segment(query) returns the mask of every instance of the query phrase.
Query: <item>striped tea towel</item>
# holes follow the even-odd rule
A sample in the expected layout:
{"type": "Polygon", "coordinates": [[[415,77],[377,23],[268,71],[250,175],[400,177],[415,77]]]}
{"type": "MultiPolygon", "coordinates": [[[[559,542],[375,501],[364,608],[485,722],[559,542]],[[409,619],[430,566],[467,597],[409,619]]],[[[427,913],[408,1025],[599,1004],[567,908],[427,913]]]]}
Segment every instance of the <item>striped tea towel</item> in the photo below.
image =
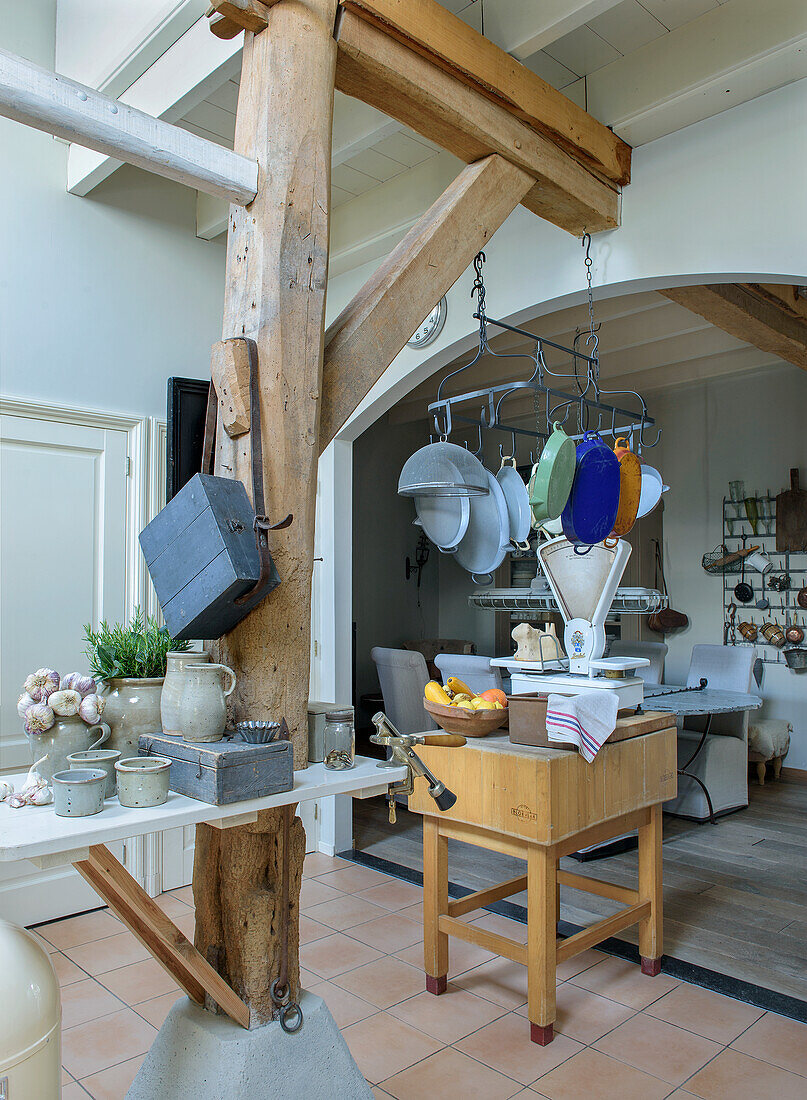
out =
{"type": "Polygon", "coordinates": [[[547,709],[546,727],[549,741],[576,745],[587,762],[591,763],[603,744],[615,729],[619,704],[616,691],[587,691],[575,696],[549,695],[547,709]]]}

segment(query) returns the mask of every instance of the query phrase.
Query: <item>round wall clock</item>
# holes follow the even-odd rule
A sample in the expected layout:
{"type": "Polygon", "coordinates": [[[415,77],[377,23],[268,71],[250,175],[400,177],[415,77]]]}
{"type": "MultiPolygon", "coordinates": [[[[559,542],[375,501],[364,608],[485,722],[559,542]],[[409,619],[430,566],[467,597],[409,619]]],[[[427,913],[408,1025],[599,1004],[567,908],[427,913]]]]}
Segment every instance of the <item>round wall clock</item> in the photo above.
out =
{"type": "Polygon", "coordinates": [[[407,346],[418,349],[425,347],[434,341],[440,334],[445,324],[447,313],[447,302],[444,296],[421,324],[413,335],[407,342],[407,346]]]}

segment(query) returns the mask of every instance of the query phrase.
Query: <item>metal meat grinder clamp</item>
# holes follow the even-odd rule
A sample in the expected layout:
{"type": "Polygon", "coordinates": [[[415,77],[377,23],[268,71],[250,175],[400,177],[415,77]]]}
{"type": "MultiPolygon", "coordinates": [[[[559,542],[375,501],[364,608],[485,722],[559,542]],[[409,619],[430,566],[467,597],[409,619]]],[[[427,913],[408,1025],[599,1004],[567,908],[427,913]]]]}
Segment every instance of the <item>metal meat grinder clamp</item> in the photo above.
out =
{"type": "Polygon", "coordinates": [[[446,811],[456,803],[457,797],[436,778],[414,751],[413,745],[436,745],[446,747],[460,747],[466,745],[466,739],[458,735],[402,735],[392,724],[383,712],[379,711],[371,719],[377,731],[369,737],[372,743],[389,748],[391,752],[391,759],[407,766],[408,774],[404,780],[390,784],[387,797],[390,823],[394,824],[396,819],[395,800],[396,794],[411,795],[414,790],[414,780],[417,775],[427,779],[428,791],[441,811],[446,811]]]}

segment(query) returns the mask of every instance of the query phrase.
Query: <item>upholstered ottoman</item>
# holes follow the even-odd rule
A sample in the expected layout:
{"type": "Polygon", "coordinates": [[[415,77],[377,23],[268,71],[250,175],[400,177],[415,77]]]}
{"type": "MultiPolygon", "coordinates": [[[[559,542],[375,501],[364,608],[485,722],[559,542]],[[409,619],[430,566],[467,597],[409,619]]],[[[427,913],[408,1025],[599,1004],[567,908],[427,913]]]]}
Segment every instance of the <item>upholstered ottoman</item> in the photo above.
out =
{"type": "Polygon", "coordinates": [[[749,724],[748,731],[748,756],[750,761],[755,763],[759,784],[763,785],[765,781],[767,762],[772,762],[774,779],[779,779],[783,760],[789,749],[792,726],[787,720],[761,719],[749,724]]]}

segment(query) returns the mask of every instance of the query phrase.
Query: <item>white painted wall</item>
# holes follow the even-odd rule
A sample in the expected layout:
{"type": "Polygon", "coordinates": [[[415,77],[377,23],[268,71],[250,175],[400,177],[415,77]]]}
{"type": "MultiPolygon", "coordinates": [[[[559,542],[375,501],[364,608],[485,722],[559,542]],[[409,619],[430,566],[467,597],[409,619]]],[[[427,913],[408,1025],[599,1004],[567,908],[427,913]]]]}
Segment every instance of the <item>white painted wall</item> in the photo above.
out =
{"type": "MultiPolygon", "coordinates": [[[[171,374],[202,377],[209,372],[210,345],[221,336],[224,242],[202,242],[195,237],[195,193],[185,188],[127,166],[96,190],[89,201],[65,193],[67,146],[43,133],[0,118],[2,236],[0,276],[0,389],[5,395],[142,415],[165,416],[167,377],[171,374]]],[[[23,19],[19,5],[0,4],[0,42],[41,65],[52,65],[55,19],[54,3],[30,4],[23,19]]]]}
{"type": "MultiPolygon", "coordinates": [[[[723,633],[723,598],[721,578],[708,576],[701,567],[701,556],[722,543],[722,499],[728,495],[728,480],[742,479],[749,494],[754,490],[778,492],[789,486],[789,468],[799,466],[803,479],[807,478],[807,436],[803,427],[807,416],[807,373],[791,365],[740,377],[718,379],[654,396],[654,411],[665,431],[653,455],[672,490],[665,497],[664,529],[665,571],[673,605],[690,616],[690,628],[666,638],[670,648],[665,668],[668,682],[685,683],[692,645],[703,642],[721,644],[723,633]]],[[[766,665],[762,690],[767,704],[759,716],[789,719],[794,728],[788,766],[807,770],[807,675],[779,666],[766,665]]],[[[736,621],[751,619],[761,626],[764,613],[740,608],[736,621]]],[[[807,568],[807,554],[791,560],[794,567],[807,568]]],[[[759,646],[760,654],[772,654],[771,646],[759,646]]],[[[772,603],[779,603],[777,594],[769,593],[772,603]]],[[[782,614],[766,613],[782,622],[782,614]]],[[[762,544],[772,548],[772,539],[762,544]]],[[[807,575],[796,586],[807,582],[807,575]]]]}

